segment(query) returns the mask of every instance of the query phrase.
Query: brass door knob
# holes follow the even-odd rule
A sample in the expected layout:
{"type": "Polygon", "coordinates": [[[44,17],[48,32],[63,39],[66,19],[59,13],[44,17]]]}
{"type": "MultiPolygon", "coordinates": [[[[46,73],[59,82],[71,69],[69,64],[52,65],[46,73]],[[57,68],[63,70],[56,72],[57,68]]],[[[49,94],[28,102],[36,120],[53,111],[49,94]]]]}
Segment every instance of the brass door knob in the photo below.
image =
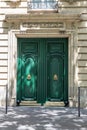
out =
{"type": "Polygon", "coordinates": [[[54,73],[53,80],[58,80],[58,76],[59,75],[55,74],[54,73]]]}
{"type": "Polygon", "coordinates": [[[29,79],[30,81],[31,77],[30,73],[27,77],[28,81],[29,79]]]}

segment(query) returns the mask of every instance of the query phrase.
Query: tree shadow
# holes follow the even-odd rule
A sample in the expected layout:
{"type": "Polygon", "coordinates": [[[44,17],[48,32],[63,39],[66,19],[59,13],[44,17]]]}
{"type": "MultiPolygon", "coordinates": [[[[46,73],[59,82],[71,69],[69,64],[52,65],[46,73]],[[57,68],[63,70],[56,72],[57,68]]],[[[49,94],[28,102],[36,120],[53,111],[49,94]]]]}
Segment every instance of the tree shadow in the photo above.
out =
{"type": "Polygon", "coordinates": [[[9,107],[7,115],[3,114],[4,113],[4,109],[2,107],[0,113],[0,130],[8,130],[6,129],[13,130],[56,130],[60,129],[61,130],[65,129],[68,130],[72,129],[75,130],[83,128],[86,129],[87,127],[87,123],[86,125],[87,119],[87,109],[81,109],[81,117],[78,117],[77,114],[77,109],[75,108],[70,108],[52,107],[27,107],[22,106],[18,107],[9,107]]]}

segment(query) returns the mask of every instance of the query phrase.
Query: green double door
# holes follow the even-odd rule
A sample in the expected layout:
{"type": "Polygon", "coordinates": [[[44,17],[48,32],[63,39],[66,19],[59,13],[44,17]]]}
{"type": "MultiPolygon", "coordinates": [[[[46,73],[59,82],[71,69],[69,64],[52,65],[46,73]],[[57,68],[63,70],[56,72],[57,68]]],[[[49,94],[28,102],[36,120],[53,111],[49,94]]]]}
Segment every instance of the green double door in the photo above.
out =
{"type": "Polygon", "coordinates": [[[26,38],[27,39],[22,38],[20,39],[19,37],[18,42],[18,48],[17,53],[18,51],[17,64],[17,101],[26,100],[36,100],[38,104],[39,103],[44,103],[49,100],[50,101],[64,101],[64,102],[68,101],[68,39],[66,38],[43,38],[39,39],[35,38],[34,39],[26,38]]]}

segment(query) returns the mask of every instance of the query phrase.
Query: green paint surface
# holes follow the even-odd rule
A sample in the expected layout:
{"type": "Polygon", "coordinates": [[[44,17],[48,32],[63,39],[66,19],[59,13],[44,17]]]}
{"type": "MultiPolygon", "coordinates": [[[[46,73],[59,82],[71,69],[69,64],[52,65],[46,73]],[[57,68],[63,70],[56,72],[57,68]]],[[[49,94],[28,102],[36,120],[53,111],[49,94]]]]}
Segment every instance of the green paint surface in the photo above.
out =
{"type": "Polygon", "coordinates": [[[19,38],[18,41],[18,48],[17,67],[17,100],[35,100],[39,103],[44,103],[48,100],[57,101],[68,101],[68,39],[66,38],[32,38],[19,38]]]}

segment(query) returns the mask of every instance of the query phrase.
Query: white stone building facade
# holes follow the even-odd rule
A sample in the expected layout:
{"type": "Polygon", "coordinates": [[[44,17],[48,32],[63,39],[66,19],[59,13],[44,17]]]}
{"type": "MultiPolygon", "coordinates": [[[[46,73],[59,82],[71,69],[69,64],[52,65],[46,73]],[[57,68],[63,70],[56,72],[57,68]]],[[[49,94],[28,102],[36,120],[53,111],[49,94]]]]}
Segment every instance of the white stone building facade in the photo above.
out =
{"type": "Polygon", "coordinates": [[[1,106],[5,105],[6,87],[6,83],[8,86],[8,101],[9,105],[16,105],[17,97],[17,68],[18,42],[18,38],[29,38],[38,38],[36,39],[43,38],[55,38],[53,39],[60,38],[67,38],[68,40],[68,97],[69,105],[70,107],[77,106],[78,104],[78,87],[81,87],[81,94],[80,92],[81,100],[81,106],[87,107],[87,1],[85,0],[58,0],[57,3],[56,8],[48,9],[50,8],[45,8],[40,9],[36,8],[33,8],[29,6],[29,1],[25,0],[0,0],[0,106],[1,106]]]}

